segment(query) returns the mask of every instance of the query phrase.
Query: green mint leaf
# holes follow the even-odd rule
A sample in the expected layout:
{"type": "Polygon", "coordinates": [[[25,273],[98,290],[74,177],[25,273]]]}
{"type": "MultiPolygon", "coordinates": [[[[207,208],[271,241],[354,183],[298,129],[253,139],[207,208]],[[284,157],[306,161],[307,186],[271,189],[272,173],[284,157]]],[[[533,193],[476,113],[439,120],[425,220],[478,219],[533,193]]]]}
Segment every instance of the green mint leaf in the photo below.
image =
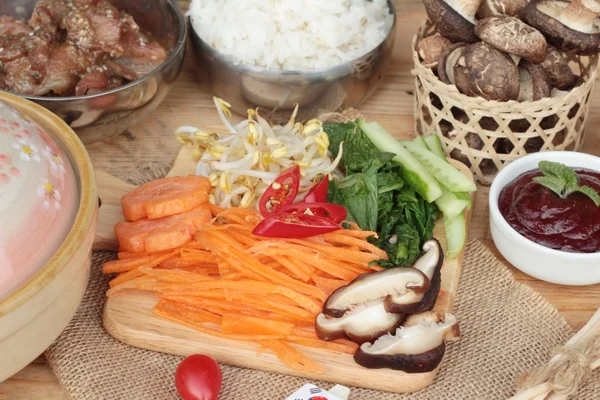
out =
{"type": "Polygon", "coordinates": [[[586,195],[594,202],[596,206],[600,207],[600,196],[596,190],[590,187],[586,186],[578,186],[573,189],[573,192],[580,192],[586,195]]]}
{"type": "Polygon", "coordinates": [[[575,171],[571,168],[563,164],[555,162],[545,161],[540,161],[538,165],[541,171],[547,176],[552,176],[563,180],[565,189],[570,192],[578,185],[579,179],[575,171]]]}
{"type": "Polygon", "coordinates": [[[546,176],[542,176],[534,177],[533,180],[539,184],[544,186],[556,193],[559,197],[563,197],[563,193],[565,189],[565,182],[561,178],[553,176],[548,175],[546,176]]]}

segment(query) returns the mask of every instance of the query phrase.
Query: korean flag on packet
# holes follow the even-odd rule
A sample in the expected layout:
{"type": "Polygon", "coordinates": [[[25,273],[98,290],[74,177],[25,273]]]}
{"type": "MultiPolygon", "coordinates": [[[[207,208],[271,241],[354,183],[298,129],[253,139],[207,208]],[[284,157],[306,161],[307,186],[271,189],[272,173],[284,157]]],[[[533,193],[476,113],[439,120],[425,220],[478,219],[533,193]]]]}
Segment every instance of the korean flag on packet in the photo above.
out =
{"type": "Polygon", "coordinates": [[[306,384],[293,394],[284,400],[342,400],[341,398],[334,395],[312,384],[306,384]]]}

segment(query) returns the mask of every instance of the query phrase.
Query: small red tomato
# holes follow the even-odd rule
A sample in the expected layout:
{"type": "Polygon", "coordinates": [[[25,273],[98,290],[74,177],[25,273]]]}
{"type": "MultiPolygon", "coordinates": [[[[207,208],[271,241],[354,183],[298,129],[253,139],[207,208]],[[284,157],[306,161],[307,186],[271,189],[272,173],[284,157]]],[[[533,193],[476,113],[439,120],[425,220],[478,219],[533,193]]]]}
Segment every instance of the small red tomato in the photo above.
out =
{"type": "Polygon", "coordinates": [[[219,365],[210,357],[203,355],[196,354],[189,356],[183,360],[176,370],[175,378],[176,388],[183,400],[217,400],[222,384],[222,375],[219,365]]]}

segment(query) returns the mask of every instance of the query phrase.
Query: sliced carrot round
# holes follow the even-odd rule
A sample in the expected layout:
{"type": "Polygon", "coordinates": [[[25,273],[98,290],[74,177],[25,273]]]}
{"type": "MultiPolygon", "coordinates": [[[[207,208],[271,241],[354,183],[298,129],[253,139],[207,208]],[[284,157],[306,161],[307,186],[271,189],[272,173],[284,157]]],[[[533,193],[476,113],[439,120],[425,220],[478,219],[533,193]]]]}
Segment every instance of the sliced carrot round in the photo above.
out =
{"type": "Polygon", "coordinates": [[[207,178],[194,175],[186,177],[174,177],[161,179],[149,182],[140,186],[126,195],[122,197],[121,201],[124,217],[130,221],[134,221],[144,218],[155,219],[187,212],[208,201],[208,195],[212,188],[207,178]]]}
{"type": "Polygon", "coordinates": [[[188,212],[155,220],[146,219],[146,218],[131,222],[120,222],[115,225],[115,233],[120,245],[120,251],[124,251],[137,253],[142,252],[154,252],[172,249],[179,247],[189,242],[194,234],[204,225],[208,224],[212,218],[212,215],[208,203],[205,203],[188,212]]]}

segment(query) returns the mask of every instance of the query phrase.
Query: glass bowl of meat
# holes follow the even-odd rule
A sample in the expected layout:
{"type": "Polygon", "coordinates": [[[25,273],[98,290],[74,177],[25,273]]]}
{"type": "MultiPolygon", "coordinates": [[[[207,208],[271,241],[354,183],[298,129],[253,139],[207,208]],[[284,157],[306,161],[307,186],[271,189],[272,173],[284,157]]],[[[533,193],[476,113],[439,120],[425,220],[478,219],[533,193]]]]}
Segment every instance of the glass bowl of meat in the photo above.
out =
{"type": "Polygon", "coordinates": [[[34,101],[58,115],[76,131],[84,143],[96,142],[121,133],[144,118],[161,103],[180,72],[184,60],[187,29],[184,15],[175,0],[5,0],[0,3],[0,89],[34,101]]]}

